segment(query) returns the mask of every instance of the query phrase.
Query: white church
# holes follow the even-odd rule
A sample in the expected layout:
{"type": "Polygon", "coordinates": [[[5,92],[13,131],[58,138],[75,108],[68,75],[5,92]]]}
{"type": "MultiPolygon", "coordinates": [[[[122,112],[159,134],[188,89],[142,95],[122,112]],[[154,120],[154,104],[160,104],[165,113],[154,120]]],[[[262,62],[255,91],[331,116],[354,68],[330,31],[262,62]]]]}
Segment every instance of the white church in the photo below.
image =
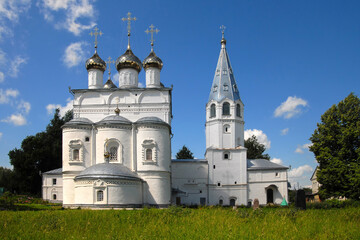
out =
{"type": "MultiPolygon", "coordinates": [[[[161,83],[160,78],[163,63],[153,50],[153,36],[151,53],[141,62],[134,54],[130,46],[130,20],[133,20],[129,13],[127,18],[122,19],[128,21],[128,46],[124,54],[118,57],[115,63],[119,76],[117,87],[110,78],[104,83],[103,76],[107,66],[97,53],[97,36],[102,34],[96,30],[92,33],[95,37],[95,54],[85,62],[88,73],[88,89],[72,89],[74,118],[63,126],[63,157],[62,168],[43,173],[43,199],[55,202],[62,202],[64,207],[101,208],[138,208],[146,206],[165,207],[172,205],[222,205],[227,206],[250,205],[256,197],[260,204],[274,203],[279,204],[288,197],[287,167],[282,166],[263,159],[247,159],[247,150],[244,146],[244,109],[226,48],[226,41],[223,33],[219,58],[216,68],[208,102],[206,106],[206,142],[205,159],[171,159],[172,88],[166,87],[161,83]],[[145,72],[146,87],[138,87],[138,74],[143,68],[145,72]]],[[[150,30],[151,35],[158,30],[151,25],[150,30]]]]}

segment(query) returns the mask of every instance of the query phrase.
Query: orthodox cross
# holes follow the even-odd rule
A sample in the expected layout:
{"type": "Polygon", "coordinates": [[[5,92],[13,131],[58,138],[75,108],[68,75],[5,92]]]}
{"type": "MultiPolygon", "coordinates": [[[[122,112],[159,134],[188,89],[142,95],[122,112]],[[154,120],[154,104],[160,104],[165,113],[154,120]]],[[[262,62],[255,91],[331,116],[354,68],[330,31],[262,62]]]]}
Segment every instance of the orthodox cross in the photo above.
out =
{"type": "Polygon", "coordinates": [[[148,29],[145,31],[148,35],[150,32],[151,36],[151,41],[150,39],[151,45],[151,50],[153,50],[154,40],[155,42],[153,35],[154,37],[154,33],[158,34],[157,33],[161,30],[157,29],[154,29],[154,25],[152,24],[149,26],[150,30],[148,29]]]}
{"type": "Polygon", "coordinates": [[[101,36],[103,33],[100,31],[98,32],[99,29],[96,27],[94,28],[94,32],[90,32],[89,35],[94,36],[95,36],[95,42],[94,40],[95,46],[95,53],[97,50],[97,45],[98,43],[97,38],[99,34],[101,36]]]}
{"type": "Polygon", "coordinates": [[[109,80],[111,77],[111,64],[115,62],[114,61],[113,59],[112,61],[110,56],[108,57],[108,61],[105,62],[108,64],[108,70],[109,80]]]}
{"type": "Polygon", "coordinates": [[[224,32],[226,28],[224,25],[221,25],[220,28],[222,33],[222,37],[224,40],[224,32]]]}
{"type": "Polygon", "coordinates": [[[128,37],[128,49],[130,49],[130,41],[131,25],[131,21],[135,21],[137,20],[136,17],[131,18],[131,14],[129,11],[127,14],[128,17],[126,18],[122,18],[122,21],[125,21],[123,22],[127,21],[127,25],[128,37]]]}

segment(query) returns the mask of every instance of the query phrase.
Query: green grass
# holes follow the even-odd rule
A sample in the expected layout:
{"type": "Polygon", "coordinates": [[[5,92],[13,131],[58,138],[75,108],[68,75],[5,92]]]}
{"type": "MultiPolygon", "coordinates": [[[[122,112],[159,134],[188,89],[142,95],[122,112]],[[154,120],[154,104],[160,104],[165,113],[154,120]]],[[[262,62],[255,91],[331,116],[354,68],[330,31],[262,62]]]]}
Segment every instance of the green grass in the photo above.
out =
{"type": "Polygon", "coordinates": [[[241,209],[235,210],[223,208],[202,208],[198,209],[178,208],[177,207],[162,210],[156,209],[132,210],[58,210],[50,211],[46,210],[34,211],[0,211],[0,239],[360,239],[360,208],[351,207],[340,209],[314,209],[303,211],[299,211],[289,208],[284,209],[280,208],[255,210],[249,209],[241,209]]]}

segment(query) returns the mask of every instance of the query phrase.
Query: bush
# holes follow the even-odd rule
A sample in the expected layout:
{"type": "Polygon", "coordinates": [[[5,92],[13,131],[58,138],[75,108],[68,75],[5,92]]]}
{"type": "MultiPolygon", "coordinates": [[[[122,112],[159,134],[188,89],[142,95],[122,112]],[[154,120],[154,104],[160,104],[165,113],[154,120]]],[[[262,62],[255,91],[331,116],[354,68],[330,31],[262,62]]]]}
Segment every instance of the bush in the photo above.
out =
{"type": "Polygon", "coordinates": [[[342,200],[334,199],[330,199],[322,202],[311,203],[307,203],[307,208],[310,209],[326,209],[339,208],[356,207],[360,207],[360,201],[352,200],[342,200]]]}

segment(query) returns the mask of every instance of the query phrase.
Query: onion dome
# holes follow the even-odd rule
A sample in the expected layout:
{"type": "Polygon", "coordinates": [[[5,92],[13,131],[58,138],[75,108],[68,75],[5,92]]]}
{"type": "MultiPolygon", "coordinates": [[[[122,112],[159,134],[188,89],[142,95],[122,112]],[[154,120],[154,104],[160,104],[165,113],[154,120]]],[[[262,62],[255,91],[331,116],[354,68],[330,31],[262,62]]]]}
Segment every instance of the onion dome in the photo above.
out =
{"type": "Polygon", "coordinates": [[[130,180],[141,181],[141,179],[137,174],[133,172],[128,168],[121,164],[113,163],[102,163],[91,166],[83,171],[79,174],[79,175],[75,177],[76,181],[78,179],[97,179],[101,178],[112,179],[117,179],[130,180]]]}
{"type": "Polygon", "coordinates": [[[96,51],[93,56],[87,60],[85,65],[87,70],[92,69],[96,69],[100,70],[104,72],[106,69],[106,65],[105,61],[102,60],[97,53],[96,51]]]}
{"type": "Polygon", "coordinates": [[[117,70],[120,71],[120,69],[127,68],[132,68],[140,72],[142,67],[142,64],[138,57],[135,56],[130,48],[128,46],[128,48],[124,54],[117,58],[115,65],[117,70]]]}
{"type": "Polygon", "coordinates": [[[154,51],[152,50],[148,56],[148,57],[144,59],[143,64],[144,69],[146,69],[150,67],[155,67],[161,70],[163,66],[163,63],[161,59],[157,56],[156,55],[154,51]]]}
{"type": "Polygon", "coordinates": [[[103,88],[107,89],[116,88],[117,88],[115,84],[114,84],[110,78],[109,78],[105,84],[104,84],[103,88]]]}

